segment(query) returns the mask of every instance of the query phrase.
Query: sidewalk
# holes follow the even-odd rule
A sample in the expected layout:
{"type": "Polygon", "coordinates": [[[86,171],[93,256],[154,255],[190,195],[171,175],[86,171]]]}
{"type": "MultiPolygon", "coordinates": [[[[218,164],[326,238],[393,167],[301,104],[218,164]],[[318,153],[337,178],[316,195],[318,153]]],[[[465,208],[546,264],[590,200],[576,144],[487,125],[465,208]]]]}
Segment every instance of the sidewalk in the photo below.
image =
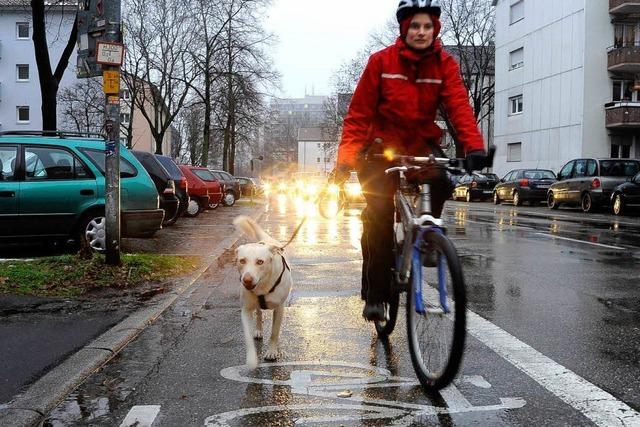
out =
{"type": "Polygon", "coordinates": [[[197,255],[202,257],[201,267],[189,275],[155,288],[159,294],[145,290],[133,290],[126,293],[111,291],[97,295],[90,295],[75,299],[58,299],[0,296],[0,341],[4,344],[0,350],[0,425],[31,425],[37,423],[45,413],[51,409],[85,378],[114,356],[117,352],[150,324],[203,274],[219,257],[231,249],[239,237],[231,223],[234,217],[241,214],[259,217],[263,210],[263,205],[240,200],[234,207],[221,207],[213,211],[208,211],[193,219],[182,218],[172,227],[162,230],[153,239],[122,239],[123,252],[148,252],[181,255],[197,255]]]}

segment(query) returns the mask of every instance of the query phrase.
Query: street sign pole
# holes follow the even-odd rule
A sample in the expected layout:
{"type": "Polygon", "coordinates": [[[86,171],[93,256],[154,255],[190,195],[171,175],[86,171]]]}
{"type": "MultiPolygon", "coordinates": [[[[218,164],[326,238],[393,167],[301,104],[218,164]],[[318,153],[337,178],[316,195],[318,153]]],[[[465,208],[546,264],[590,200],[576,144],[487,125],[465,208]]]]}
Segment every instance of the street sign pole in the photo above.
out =
{"type": "Polygon", "coordinates": [[[78,0],[78,61],[77,74],[79,78],[103,76],[103,90],[106,99],[105,112],[105,173],[106,263],[110,265],[120,265],[120,227],[121,223],[120,206],[120,69],[123,62],[124,50],[121,34],[121,0],[78,0]]]}

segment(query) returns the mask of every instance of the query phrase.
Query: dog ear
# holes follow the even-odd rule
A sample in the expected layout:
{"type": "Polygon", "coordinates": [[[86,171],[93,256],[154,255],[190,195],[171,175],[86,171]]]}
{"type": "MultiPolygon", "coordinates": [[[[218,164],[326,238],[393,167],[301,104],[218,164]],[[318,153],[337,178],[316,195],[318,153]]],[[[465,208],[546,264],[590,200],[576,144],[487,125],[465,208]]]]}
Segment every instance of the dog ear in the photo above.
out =
{"type": "Polygon", "coordinates": [[[268,245],[270,252],[274,255],[278,255],[276,254],[282,255],[283,250],[282,249],[281,247],[274,245],[268,245]]]}

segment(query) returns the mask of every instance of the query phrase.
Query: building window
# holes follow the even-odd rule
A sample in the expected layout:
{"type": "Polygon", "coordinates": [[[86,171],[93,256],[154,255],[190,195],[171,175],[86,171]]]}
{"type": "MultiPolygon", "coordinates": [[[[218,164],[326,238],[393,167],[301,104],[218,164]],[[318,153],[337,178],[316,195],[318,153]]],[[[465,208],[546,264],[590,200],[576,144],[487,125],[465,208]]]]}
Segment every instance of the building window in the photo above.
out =
{"type": "Polygon", "coordinates": [[[513,24],[523,19],[524,19],[524,0],[520,0],[510,6],[510,24],[513,24]]]}
{"type": "Polygon", "coordinates": [[[320,163],[321,162],[321,158],[319,157],[317,157],[317,163],[320,163]]]}
{"type": "Polygon", "coordinates": [[[321,145],[322,144],[318,142],[317,144],[317,148],[320,149],[322,148],[321,145]]]}
{"type": "Polygon", "coordinates": [[[614,29],[614,47],[617,48],[637,46],[638,42],[637,38],[640,35],[636,24],[622,23],[616,23],[614,29]]]}
{"type": "Polygon", "coordinates": [[[509,57],[510,55],[510,70],[511,70],[522,67],[524,64],[524,48],[522,47],[520,48],[510,52],[509,57]]]}
{"type": "Polygon", "coordinates": [[[122,92],[122,96],[124,100],[129,100],[131,96],[131,94],[129,90],[125,89],[122,92]]]}
{"type": "Polygon", "coordinates": [[[633,142],[633,136],[630,135],[620,136],[615,135],[611,137],[611,158],[631,158],[631,149],[633,142]]]}
{"type": "Polygon", "coordinates": [[[612,88],[613,86],[612,101],[614,102],[623,101],[630,102],[634,102],[638,100],[638,92],[634,90],[634,81],[627,81],[617,80],[613,82],[612,88]]]}
{"type": "Polygon", "coordinates": [[[16,67],[17,81],[21,82],[25,82],[29,81],[29,65],[27,64],[17,64],[16,67]]]}
{"type": "Polygon", "coordinates": [[[128,113],[121,113],[120,116],[120,120],[122,124],[126,124],[125,125],[130,123],[130,114],[128,113]]]}
{"type": "Polygon", "coordinates": [[[30,121],[30,107],[28,106],[18,106],[17,109],[17,123],[29,123],[30,121]]]}
{"type": "Polygon", "coordinates": [[[507,144],[508,151],[507,152],[507,162],[520,162],[521,160],[521,148],[522,142],[517,142],[519,143],[513,143],[507,144]]]}
{"type": "Polygon", "coordinates": [[[28,22],[17,22],[16,25],[16,38],[21,40],[28,39],[29,39],[29,35],[30,27],[28,22]]]}
{"type": "Polygon", "coordinates": [[[521,114],[523,110],[523,95],[519,95],[514,97],[509,98],[509,115],[514,115],[521,114]]]}

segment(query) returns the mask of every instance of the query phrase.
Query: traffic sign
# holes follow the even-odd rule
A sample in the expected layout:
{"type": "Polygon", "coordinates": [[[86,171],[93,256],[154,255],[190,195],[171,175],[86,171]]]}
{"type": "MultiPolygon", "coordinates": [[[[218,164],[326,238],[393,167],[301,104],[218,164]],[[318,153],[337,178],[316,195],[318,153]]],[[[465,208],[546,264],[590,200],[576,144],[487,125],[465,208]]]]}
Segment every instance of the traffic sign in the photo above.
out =
{"type": "Polygon", "coordinates": [[[97,45],[97,49],[96,62],[100,64],[107,65],[118,66],[122,65],[123,61],[124,53],[124,45],[120,43],[98,41],[97,45]]]}
{"type": "Polygon", "coordinates": [[[106,94],[119,94],[120,88],[120,75],[119,71],[115,70],[104,70],[103,73],[103,92],[106,94]]]}

